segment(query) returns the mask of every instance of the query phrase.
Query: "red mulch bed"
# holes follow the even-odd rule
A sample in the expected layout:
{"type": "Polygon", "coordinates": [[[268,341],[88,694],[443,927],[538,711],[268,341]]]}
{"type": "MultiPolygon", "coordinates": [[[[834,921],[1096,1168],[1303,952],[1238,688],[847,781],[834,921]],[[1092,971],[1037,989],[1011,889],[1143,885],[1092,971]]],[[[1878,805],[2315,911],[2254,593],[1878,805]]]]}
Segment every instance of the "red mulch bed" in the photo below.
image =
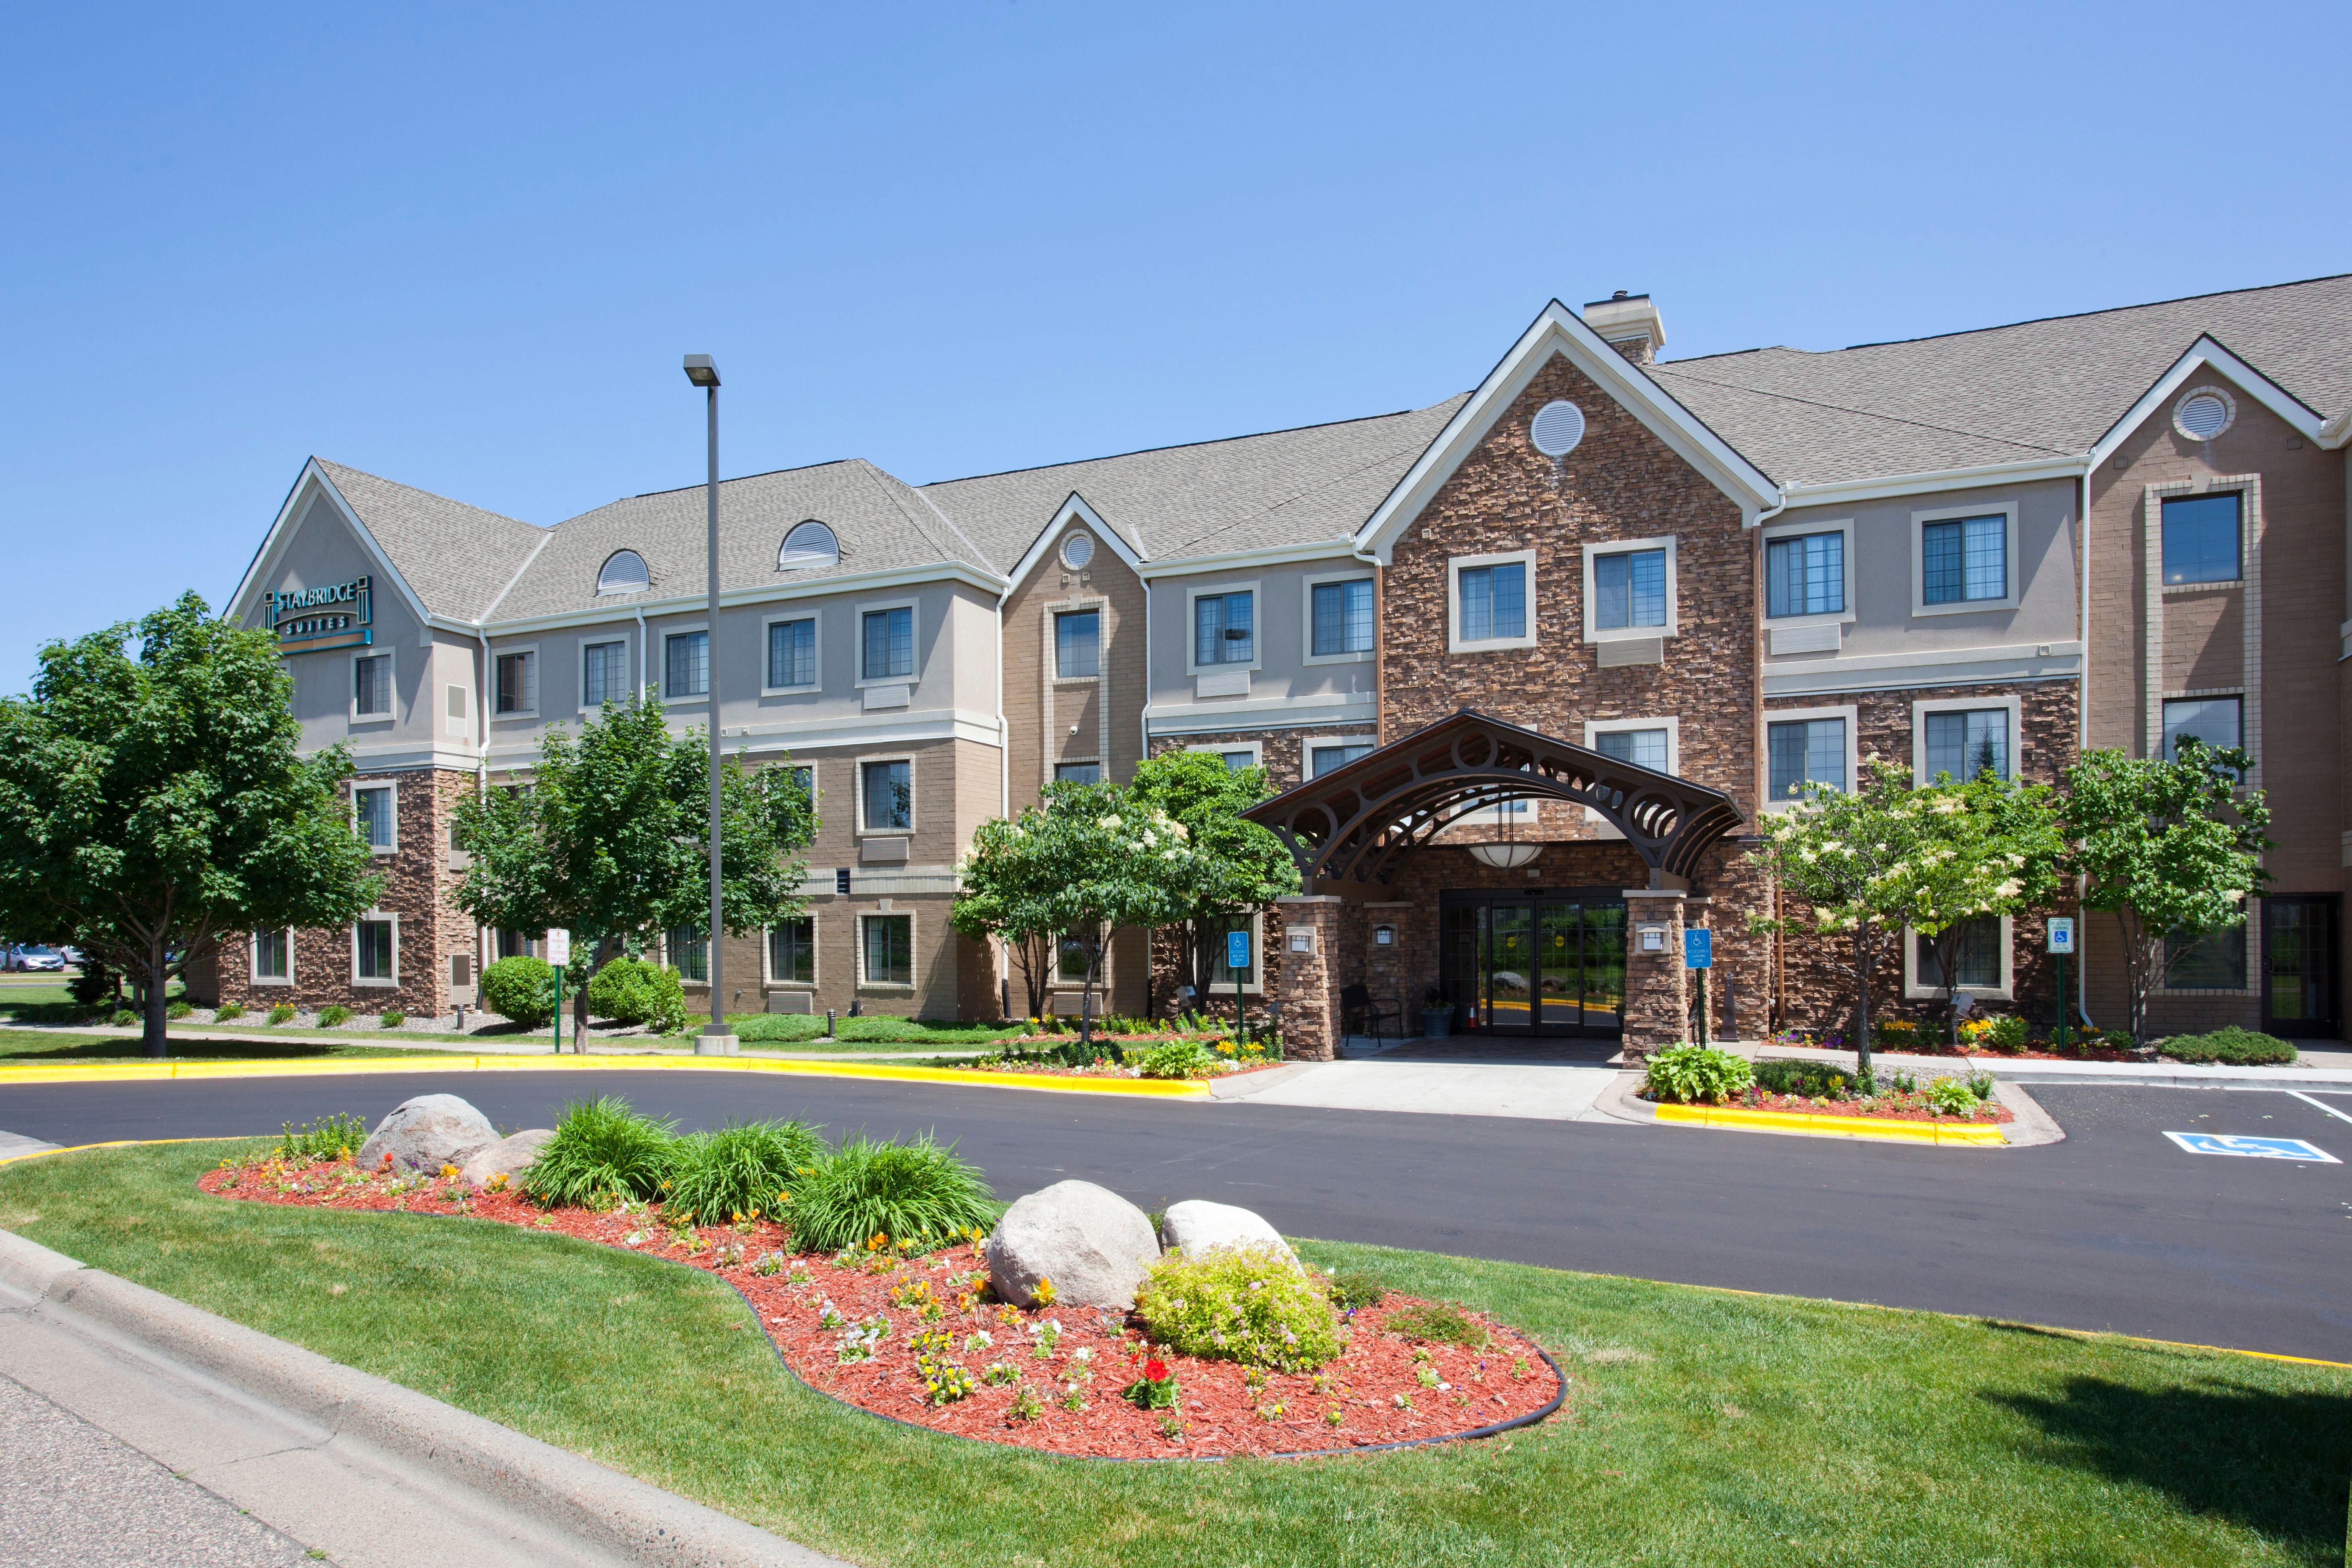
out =
{"type": "Polygon", "coordinates": [[[1813,1100],[1802,1097],[1750,1090],[1745,1091],[1724,1103],[1729,1108],[1771,1112],[1853,1117],[1858,1119],[1986,1124],[2005,1123],[2015,1120],[2009,1109],[1993,1101],[1981,1102],[1971,1116],[1964,1118],[1941,1115],[1922,1103],[1891,1102],[1895,1097],[1882,1097],[1869,1106],[1849,1100],[1813,1100]]]}
{"type": "MultiPolygon", "coordinates": [[[[1913,1043],[1895,1044],[1881,1043],[1874,1046],[1874,1054],[1990,1060],[2082,1061],[2124,1062],[2144,1059],[2131,1051],[2104,1047],[2062,1052],[2050,1048],[2047,1041],[2036,1041],[2018,1051],[2005,1051],[1979,1045],[1964,1045],[1955,1052],[1939,1035],[1932,1038],[1923,1037],[1913,1043]]],[[[1801,1038],[1766,1042],[1771,1044],[1819,1047],[1820,1041],[1801,1038]]],[[[1829,1048],[1851,1049],[1842,1044],[1829,1048]]]]}
{"type": "Polygon", "coordinates": [[[717,1272],[745,1297],[788,1366],[814,1389],[868,1412],[949,1434],[1076,1457],[1148,1458],[1298,1455],[1443,1439],[1536,1415],[1565,1394],[1562,1377],[1530,1339],[1476,1312],[1462,1311],[1491,1336],[1483,1351],[1384,1331],[1393,1314],[1429,1302],[1397,1293],[1350,1315],[1340,1357],[1316,1374],[1265,1373],[1254,1389],[1242,1365],[1148,1350],[1140,1319],[1087,1308],[1017,1309],[986,1300],[984,1259],[968,1244],[915,1258],[862,1258],[843,1268],[830,1256],[792,1254],[787,1232],[772,1223],[695,1228],[696,1251],[661,1223],[657,1204],[635,1214],[541,1208],[514,1192],[484,1192],[435,1177],[395,1193],[393,1177],[362,1175],[346,1162],[289,1166],[274,1162],[206,1172],[197,1185],[215,1196],[300,1206],[470,1216],[547,1229],[717,1272]],[[971,1394],[941,1406],[927,1403],[910,1337],[927,1329],[954,1336],[949,1355],[976,1380],[971,1394]],[[1178,1378],[1181,1402],[1175,1411],[1147,1411],[1120,1396],[1148,1354],[1160,1356],[1178,1378]],[[843,1328],[878,1315],[890,1323],[868,1361],[842,1365],[843,1328]],[[891,1295],[926,1284],[941,1314],[931,1323],[891,1295]],[[1045,1403],[1033,1420],[1012,1414],[1016,1388],[1025,1384],[1045,1403]],[[976,1381],[999,1359],[1018,1368],[1021,1384],[994,1385],[976,1381]],[[1037,1330],[1050,1321],[1061,1327],[1049,1355],[1037,1356],[1037,1330]],[[968,1337],[984,1331],[994,1343],[967,1352],[968,1337]],[[1083,1409],[1061,1405],[1074,1378],[1083,1409]],[[820,1321],[828,1305],[845,1322],[837,1329],[820,1321]]]}
{"type": "MultiPolygon", "coordinates": [[[[944,1063],[950,1070],[1052,1076],[1066,1076],[1102,1079],[1136,1079],[1142,1076],[1136,1068],[1121,1066],[1075,1066],[1056,1063],[1024,1062],[987,1065],[971,1061],[944,1063]]],[[[1283,1059],[1277,1058],[1242,1064],[1228,1071],[1193,1081],[1211,1081],[1287,1065],[1283,1059]]]]}

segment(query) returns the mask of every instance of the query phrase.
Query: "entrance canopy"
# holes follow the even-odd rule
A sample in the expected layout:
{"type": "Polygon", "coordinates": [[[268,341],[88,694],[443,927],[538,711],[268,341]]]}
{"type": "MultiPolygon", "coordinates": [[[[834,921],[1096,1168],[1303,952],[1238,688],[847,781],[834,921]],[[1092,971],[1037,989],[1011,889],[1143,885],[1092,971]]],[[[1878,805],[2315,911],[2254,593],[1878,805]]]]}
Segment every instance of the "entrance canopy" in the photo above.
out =
{"type": "Polygon", "coordinates": [[[1654,874],[1688,879],[1701,854],[1742,826],[1742,816],[1724,793],[1464,710],[1251,808],[1244,816],[1275,832],[1291,851],[1309,889],[1342,892],[1391,883],[1409,855],[1465,816],[1516,799],[1552,799],[1590,808],[1617,829],[1654,874]]]}

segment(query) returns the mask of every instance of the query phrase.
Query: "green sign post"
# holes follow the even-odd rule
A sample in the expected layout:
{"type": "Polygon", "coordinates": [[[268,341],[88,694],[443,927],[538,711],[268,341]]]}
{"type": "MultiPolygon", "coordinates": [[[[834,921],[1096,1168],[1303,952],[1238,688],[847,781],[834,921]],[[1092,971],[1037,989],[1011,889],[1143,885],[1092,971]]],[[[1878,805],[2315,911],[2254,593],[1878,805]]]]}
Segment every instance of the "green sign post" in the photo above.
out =
{"type": "Polygon", "coordinates": [[[2051,917],[2048,922],[2048,950],[2053,956],[2057,986],[2057,1013],[2055,1044],[2062,1053],[2067,1048],[2069,1038],[2069,1014],[2065,986],[2066,958],[2076,949],[2076,925],[2074,917],[2051,917]]]}
{"type": "Polygon", "coordinates": [[[1227,963],[1234,975],[1236,990],[1236,1044],[1247,1043],[1244,995],[1244,973],[1251,962],[1251,935],[1245,929],[1227,932],[1227,963]]]}

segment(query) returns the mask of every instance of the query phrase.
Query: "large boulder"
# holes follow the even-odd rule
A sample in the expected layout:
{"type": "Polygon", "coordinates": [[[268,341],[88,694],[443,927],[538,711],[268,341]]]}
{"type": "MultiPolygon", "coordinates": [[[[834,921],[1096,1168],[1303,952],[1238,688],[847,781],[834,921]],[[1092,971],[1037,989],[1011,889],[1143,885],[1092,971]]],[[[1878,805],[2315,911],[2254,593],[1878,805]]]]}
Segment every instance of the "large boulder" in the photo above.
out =
{"type": "Polygon", "coordinates": [[[1150,1264],[1159,1257],[1160,1247],[1149,1217],[1135,1205],[1102,1186],[1070,1179],[1025,1195],[1013,1204],[990,1237],[988,1248],[992,1284],[999,1300],[1024,1305],[1033,1300],[1040,1280],[1051,1279],[1055,1304],[1130,1310],[1150,1264]]]}
{"type": "Polygon", "coordinates": [[[427,1094],[403,1102],[381,1121],[357,1153],[358,1168],[371,1172],[383,1165],[386,1153],[395,1170],[437,1171],[442,1164],[461,1164],[475,1152],[501,1141],[496,1128],[469,1102],[451,1094],[427,1094]]]}
{"type": "Polygon", "coordinates": [[[1276,1229],[1257,1213],[1244,1208],[1202,1200],[1189,1200],[1171,1205],[1163,1215],[1159,1237],[1169,1249],[1181,1249],[1191,1258],[1214,1248],[1270,1247],[1299,1268],[1297,1258],[1276,1229]]]}
{"type": "Polygon", "coordinates": [[[498,1174],[519,1175],[535,1163],[543,1145],[554,1133],[550,1128],[520,1131],[478,1151],[460,1163],[461,1179],[476,1186],[485,1186],[498,1174]]]}

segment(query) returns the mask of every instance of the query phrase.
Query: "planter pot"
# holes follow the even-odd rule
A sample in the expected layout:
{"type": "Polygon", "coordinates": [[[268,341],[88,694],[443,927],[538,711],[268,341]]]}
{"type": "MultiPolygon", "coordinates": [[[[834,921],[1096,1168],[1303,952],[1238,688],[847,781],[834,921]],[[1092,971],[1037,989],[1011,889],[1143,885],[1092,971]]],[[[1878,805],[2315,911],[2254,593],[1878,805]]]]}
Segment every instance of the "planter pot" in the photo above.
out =
{"type": "Polygon", "coordinates": [[[1440,1039],[1452,1036],[1455,1007],[1450,1005],[1424,1008],[1422,1012],[1424,1038],[1440,1039]]]}

